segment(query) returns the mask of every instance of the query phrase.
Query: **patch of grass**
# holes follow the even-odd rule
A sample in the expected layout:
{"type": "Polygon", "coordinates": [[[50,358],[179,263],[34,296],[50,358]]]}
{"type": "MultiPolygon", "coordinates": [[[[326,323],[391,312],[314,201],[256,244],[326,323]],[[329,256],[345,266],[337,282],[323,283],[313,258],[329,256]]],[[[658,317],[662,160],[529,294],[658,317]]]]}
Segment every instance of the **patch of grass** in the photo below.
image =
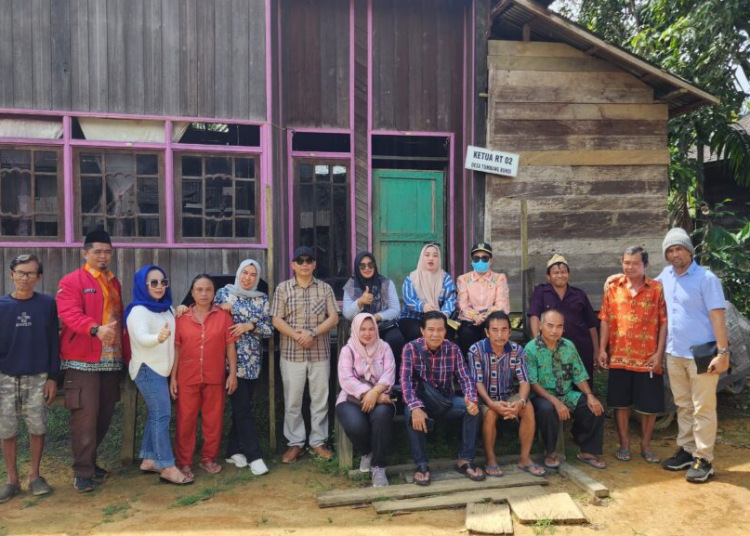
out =
{"type": "Polygon", "coordinates": [[[327,516],[327,519],[328,523],[332,524],[334,522],[332,516],[327,516]]]}
{"type": "Polygon", "coordinates": [[[540,536],[547,535],[551,535],[555,533],[556,529],[553,523],[553,519],[540,519],[534,523],[531,527],[535,535],[540,536]]]}
{"type": "Polygon", "coordinates": [[[335,454],[331,460],[325,460],[321,458],[315,457],[312,458],[312,463],[316,470],[321,473],[333,476],[339,476],[343,474],[347,474],[343,470],[339,468],[338,460],[338,456],[335,454]]]}
{"type": "Polygon", "coordinates": [[[182,496],[176,501],[175,506],[181,507],[190,506],[200,502],[208,500],[215,496],[221,489],[217,486],[208,486],[193,494],[182,496]]]}
{"type": "Polygon", "coordinates": [[[120,504],[109,505],[103,508],[102,511],[105,516],[113,516],[117,514],[127,512],[130,508],[130,503],[122,503],[120,504]]]}
{"type": "Polygon", "coordinates": [[[42,498],[42,496],[37,496],[28,499],[24,501],[22,507],[20,508],[21,510],[29,508],[36,506],[41,502],[42,498]]]}

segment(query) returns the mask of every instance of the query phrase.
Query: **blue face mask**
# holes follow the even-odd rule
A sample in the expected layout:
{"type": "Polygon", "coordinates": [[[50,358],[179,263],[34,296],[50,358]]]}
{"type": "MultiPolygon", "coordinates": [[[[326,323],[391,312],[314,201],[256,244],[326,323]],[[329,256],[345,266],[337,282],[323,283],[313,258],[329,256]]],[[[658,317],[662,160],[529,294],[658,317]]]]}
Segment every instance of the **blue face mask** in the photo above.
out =
{"type": "Polygon", "coordinates": [[[489,261],[478,261],[476,262],[472,261],[472,266],[473,268],[477,273],[482,274],[488,271],[489,267],[489,261]]]}

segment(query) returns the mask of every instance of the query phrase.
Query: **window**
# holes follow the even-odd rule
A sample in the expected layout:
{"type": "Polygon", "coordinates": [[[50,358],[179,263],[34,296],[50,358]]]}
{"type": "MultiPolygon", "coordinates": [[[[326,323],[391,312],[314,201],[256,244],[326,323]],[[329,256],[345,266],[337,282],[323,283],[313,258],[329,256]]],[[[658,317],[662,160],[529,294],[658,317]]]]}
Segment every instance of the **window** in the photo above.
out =
{"type": "Polygon", "coordinates": [[[177,216],[179,223],[178,235],[185,241],[212,241],[223,242],[241,240],[258,240],[258,208],[259,196],[258,165],[257,158],[246,156],[206,155],[190,155],[176,156],[176,196],[180,212],[177,216]]]}
{"type": "Polygon", "coordinates": [[[106,229],[113,238],[127,238],[132,240],[162,238],[162,224],[160,215],[162,174],[161,158],[158,153],[91,150],[80,150],[77,156],[76,184],[78,192],[79,235],[84,236],[92,230],[106,229]]]}
{"type": "Polygon", "coordinates": [[[316,276],[326,281],[333,287],[337,297],[342,297],[343,287],[350,274],[349,241],[350,237],[349,208],[349,180],[348,167],[340,163],[302,160],[296,162],[296,197],[295,246],[306,245],[313,247],[317,256],[316,276]]]}
{"type": "Polygon", "coordinates": [[[61,236],[62,228],[60,214],[62,206],[58,202],[62,190],[61,181],[61,150],[54,148],[20,148],[0,146],[0,235],[3,239],[22,238],[41,238],[56,239],[61,236]]]}

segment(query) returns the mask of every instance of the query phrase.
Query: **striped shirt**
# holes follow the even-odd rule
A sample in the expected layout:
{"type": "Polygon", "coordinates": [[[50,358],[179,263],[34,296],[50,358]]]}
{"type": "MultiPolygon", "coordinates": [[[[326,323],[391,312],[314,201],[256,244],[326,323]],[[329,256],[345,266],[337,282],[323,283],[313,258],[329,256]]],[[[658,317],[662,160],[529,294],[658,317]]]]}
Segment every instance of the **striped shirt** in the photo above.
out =
{"type": "Polygon", "coordinates": [[[524,348],[514,342],[509,341],[505,344],[502,355],[498,356],[492,349],[489,339],[485,338],[470,347],[468,358],[473,367],[472,372],[475,383],[483,383],[490,398],[494,401],[507,401],[515,394],[514,377],[520,382],[529,382],[528,372],[526,366],[524,348]]]}
{"type": "MultiPolygon", "coordinates": [[[[424,307],[425,303],[419,300],[411,278],[407,276],[404,281],[402,287],[402,293],[404,304],[400,318],[421,319],[424,313],[424,307]]],[[[450,275],[446,271],[442,284],[442,288],[439,297],[440,310],[448,317],[452,314],[456,306],[456,291],[454,283],[450,275]]]]}
{"type": "Polygon", "coordinates": [[[427,382],[445,395],[454,395],[453,382],[454,378],[459,382],[465,398],[473,402],[477,401],[476,385],[471,378],[471,373],[458,346],[445,339],[436,353],[428,349],[425,339],[422,337],[406,344],[402,352],[401,375],[401,384],[404,401],[410,411],[424,406],[423,402],[416,396],[420,382],[427,382]],[[429,372],[423,354],[429,355],[429,372]]]}
{"type": "MultiPolygon", "coordinates": [[[[292,329],[312,330],[325,321],[328,317],[338,313],[338,309],[333,290],[330,285],[313,277],[309,285],[305,288],[298,284],[295,277],[279,284],[274,294],[270,313],[271,317],[279,317],[290,325],[292,329]]],[[[308,349],[303,348],[292,339],[282,334],[280,338],[280,354],[282,359],[295,362],[303,362],[307,361],[316,362],[328,360],[330,356],[330,334],[327,332],[316,337],[314,345],[308,349]]]]}

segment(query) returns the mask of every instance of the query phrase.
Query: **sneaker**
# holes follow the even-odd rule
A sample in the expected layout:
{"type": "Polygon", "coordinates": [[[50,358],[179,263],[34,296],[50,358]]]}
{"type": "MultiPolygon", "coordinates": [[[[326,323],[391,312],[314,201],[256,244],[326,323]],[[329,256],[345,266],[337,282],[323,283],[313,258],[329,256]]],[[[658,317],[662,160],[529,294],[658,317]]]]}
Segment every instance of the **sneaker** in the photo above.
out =
{"type": "Polygon", "coordinates": [[[389,482],[386,473],[386,469],[383,467],[372,467],[372,487],[385,487],[389,485],[389,482]]]}
{"type": "Polygon", "coordinates": [[[80,493],[89,492],[94,490],[94,484],[93,479],[89,478],[76,477],[74,479],[74,487],[76,491],[80,493]]]}
{"type": "Polygon", "coordinates": [[[679,448],[674,455],[662,462],[662,467],[667,470],[674,471],[680,471],[689,468],[693,463],[693,456],[682,448],[679,448]]]}
{"type": "Polygon", "coordinates": [[[239,468],[245,468],[248,464],[247,460],[245,455],[239,453],[231,456],[225,459],[226,463],[232,464],[239,468]]]}
{"type": "Polygon", "coordinates": [[[370,453],[361,457],[359,469],[360,472],[365,473],[370,472],[371,470],[372,453],[370,453]]]}
{"type": "Polygon", "coordinates": [[[10,500],[14,496],[20,492],[20,484],[15,484],[5,483],[0,489],[0,503],[4,503],[10,500]]]}
{"type": "Polygon", "coordinates": [[[258,476],[263,475],[269,472],[268,468],[262,459],[257,459],[250,463],[250,470],[254,476],[258,476]]]}
{"type": "Polygon", "coordinates": [[[710,462],[701,458],[695,458],[694,462],[687,472],[686,477],[686,481],[694,483],[701,483],[706,482],[709,478],[715,474],[715,472],[710,462]]]}
{"type": "Polygon", "coordinates": [[[33,481],[29,483],[29,488],[33,495],[38,496],[44,495],[49,493],[53,490],[49,485],[44,477],[40,476],[33,481]]]}
{"type": "Polygon", "coordinates": [[[103,468],[97,465],[95,465],[93,478],[97,480],[104,480],[109,476],[109,472],[103,468]]]}

